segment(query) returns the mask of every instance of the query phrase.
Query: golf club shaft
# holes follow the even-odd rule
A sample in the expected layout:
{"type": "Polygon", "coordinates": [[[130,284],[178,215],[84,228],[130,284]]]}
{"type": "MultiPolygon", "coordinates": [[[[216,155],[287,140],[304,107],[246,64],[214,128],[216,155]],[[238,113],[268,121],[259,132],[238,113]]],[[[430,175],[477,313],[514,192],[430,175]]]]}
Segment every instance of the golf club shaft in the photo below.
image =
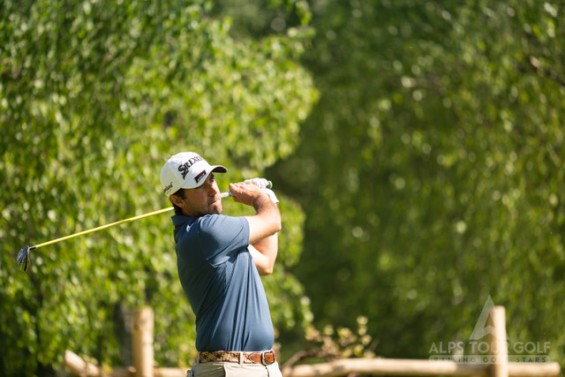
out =
{"type": "Polygon", "coordinates": [[[33,246],[34,249],[60,242],[66,240],[76,237],[88,234],[118,225],[125,223],[134,221],[148,217],[166,212],[173,210],[173,206],[169,208],[167,208],[136,216],[127,219],[121,220],[94,228],[59,238],[41,243],[33,246]]]}
{"type": "MultiPolygon", "coordinates": [[[[144,214],[121,220],[94,228],[76,233],[45,242],[32,246],[33,249],[35,249],[77,237],[95,232],[112,227],[118,225],[138,220],[163,213],[168,212],[174,209],[173,207],[169,207],[144,214]]],[[[231,196],[231,193],[225,192],[220,194],[222,198],[225,198],[231,196]]]]}

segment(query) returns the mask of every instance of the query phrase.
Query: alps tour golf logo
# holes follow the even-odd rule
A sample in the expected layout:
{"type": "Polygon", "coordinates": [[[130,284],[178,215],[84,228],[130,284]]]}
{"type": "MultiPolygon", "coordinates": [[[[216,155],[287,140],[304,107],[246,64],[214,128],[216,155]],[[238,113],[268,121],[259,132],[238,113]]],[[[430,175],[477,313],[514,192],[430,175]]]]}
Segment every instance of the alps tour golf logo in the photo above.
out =
{"type": "MultiPolygon", "coordinates": [[[[477,363],[490,364],[495,362],[491,348],[495,346],[489,341],[489,337],[494,335],[494,328],[490,316],[491,310],[494,306],[493,301],[489,294],[487,299],[471,334],[467,341],[434,342],[429,349],[430,360],[445,360],[454,361],[460,363],[477,363]]],[[[507,337],[506,342],[509,362],[549,362],[550,341],[526,341],[512,340],[507,337]]]]}

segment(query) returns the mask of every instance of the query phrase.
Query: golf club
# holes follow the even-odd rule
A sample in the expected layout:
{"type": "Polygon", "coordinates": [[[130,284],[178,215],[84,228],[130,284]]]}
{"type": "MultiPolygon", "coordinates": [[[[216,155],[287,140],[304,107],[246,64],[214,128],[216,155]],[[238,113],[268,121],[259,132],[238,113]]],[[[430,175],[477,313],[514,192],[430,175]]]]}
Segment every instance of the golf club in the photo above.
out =
{"type": "MultiPolygon", "coordinates": [[[[57,243],[80,236],[85,235],[125,223],[131,222],[173,210],[175,208],[171,207],[158,210],[144,214],[121,220],[115,222],[79,232],[73,234],[48,241],[31,246],[24,245],[18,253],[16,260],[17,264],[19,265],[21,270],[26,271],[31,261],[30,252],[35,249],[57,243]]],[[[272,182],[262,178],[255,178],[246,181],[253,183],[261,188],[272,188],[272,182]]],[[[224,192],[220,194],[222,199],[233,195],[229,192],[224,192]]]]}

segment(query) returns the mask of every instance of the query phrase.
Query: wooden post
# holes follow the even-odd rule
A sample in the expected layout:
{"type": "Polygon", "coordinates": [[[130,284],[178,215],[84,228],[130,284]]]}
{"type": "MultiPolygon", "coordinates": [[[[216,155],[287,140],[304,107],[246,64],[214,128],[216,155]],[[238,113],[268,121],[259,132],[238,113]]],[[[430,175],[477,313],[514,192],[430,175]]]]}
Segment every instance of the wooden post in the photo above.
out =
{"type": "Polygon", "coordinates": [[[491,359],[490,372],[490,377],[508,377],[508,356],[507,341],[505,321],[505,308],[501,306],[494,306],[490,312],[489,317],[492,322],[492,330],[489,334],[488,341],[489,339],[489,355],[491,359]]]}
{"type": "Polygon", "coordinates": [[[154,377],[154,362],[153,339],[153,331],[154,323],[153,312],[150,307],[143,307],[135,310],[134,315],[132,337],[133,359],[136,377],[154,377]]]}

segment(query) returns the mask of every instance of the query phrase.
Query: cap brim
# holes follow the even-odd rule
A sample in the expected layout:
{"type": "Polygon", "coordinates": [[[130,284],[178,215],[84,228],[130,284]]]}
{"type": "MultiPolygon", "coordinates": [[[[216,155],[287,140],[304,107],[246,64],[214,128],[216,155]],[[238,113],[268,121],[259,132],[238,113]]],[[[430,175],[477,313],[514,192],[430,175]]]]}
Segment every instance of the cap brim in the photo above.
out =
{"type": "Polygon", "coordinates": [[[213,165],[212,168],[211,172],[226,173],[228,169],[221,165],[213,165]]]}
{"type": "Polygon", "coordinates": [[[195,186],[189,185],[189,187],[187,187],[183,185],[182,188],[185,189],[190,189],[197,188],[201,186],[202,186],[208,177],[212,172],[222,173],[226,173],[227,172],[227,168],[221,165],[212,165],[210,170],[206,172],[206,174],[202,176],[202,177],[198,179],[199,183],[195,186]]]}

